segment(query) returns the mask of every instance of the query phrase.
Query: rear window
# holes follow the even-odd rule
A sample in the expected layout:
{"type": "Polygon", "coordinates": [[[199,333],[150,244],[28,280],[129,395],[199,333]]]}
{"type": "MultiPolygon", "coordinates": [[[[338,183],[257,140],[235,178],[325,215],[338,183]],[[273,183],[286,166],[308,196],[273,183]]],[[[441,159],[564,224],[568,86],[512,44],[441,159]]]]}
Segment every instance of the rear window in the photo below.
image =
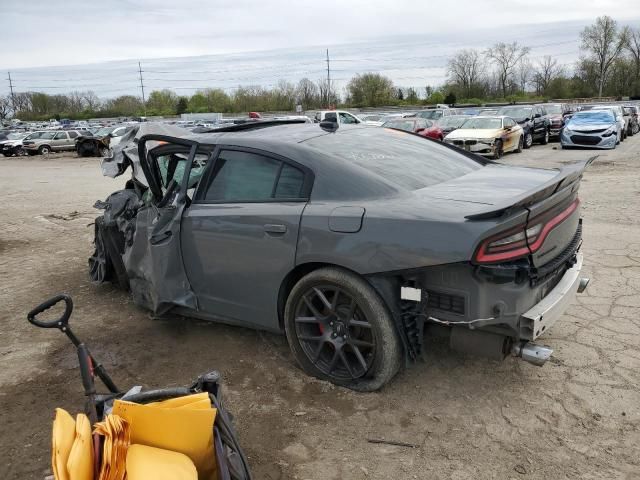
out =
{"type": "Polygon", "coordinates": [[[347,132],[321,136],[306,140],[306,144],[333,156],[361,167],[404,189],[416,190],[447,181],[467,174],[480,168],[485,164],[482,160],[475,161],[449,148],[419,136],[399,131],[379,128],[363,128],[347,132]]]}

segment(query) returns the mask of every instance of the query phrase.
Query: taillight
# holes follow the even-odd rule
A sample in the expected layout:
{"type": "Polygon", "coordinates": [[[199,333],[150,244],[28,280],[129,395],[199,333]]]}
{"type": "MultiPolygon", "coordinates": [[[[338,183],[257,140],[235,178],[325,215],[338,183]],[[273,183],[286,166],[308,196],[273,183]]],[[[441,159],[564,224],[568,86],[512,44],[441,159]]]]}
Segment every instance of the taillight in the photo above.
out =
{"type": "Polygon", "coordinates": [[[476,252],[475,259],[476,263],[493,263],[514,260],[535,252],[541,247],[550,231],[570,216],[577,208],[579,204],[579,199],[575,199],[568,207],[559,213],[547,212],[536,217],[528,222],[529,226],[525,231],[525,225],[521,225],[512,229],[502,232],[483,241],[476,252]]]}

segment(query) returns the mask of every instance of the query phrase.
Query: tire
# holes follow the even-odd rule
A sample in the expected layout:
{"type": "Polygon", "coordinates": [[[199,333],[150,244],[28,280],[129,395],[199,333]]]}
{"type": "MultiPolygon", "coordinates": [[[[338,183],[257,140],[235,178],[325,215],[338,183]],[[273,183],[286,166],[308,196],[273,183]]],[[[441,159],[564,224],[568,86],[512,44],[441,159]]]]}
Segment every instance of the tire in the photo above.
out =
{"type": "Polygon", "coordinates": [[[387,384],[401,368],[403,355],[401,343],[392,317],[385,303],[369,283],[355,274],[338,268],[326,267],[311,272],[298,281],[291,291],[287,299],[284,316],[285,330],[289,345],[296,360],[303,370],[310,375],[356,391],[375,391],[387,384]]]}
{"type": "Polygon", "coordinates": [[[504,154],[503,149],[503,144],[502,140],[496,140],[495,145],[495,152],[493,156],[493,159],[500,159],[503,155],[504,154]]]}
{"type": "Polygon", "coordinates": [[[533,144],[533,137],[530,131],[524,134],[525,138],[524,139],[524,148],[527,149],[531,148],[531,147],[533,144]]]}
{"type": "Polygon", "coordinates": [[[23,156],[27,155],[26,151],[22,148],[20,147],[15,151],[15,155],[18,156],[23,156]]]}
{"type": "Polygon", "coordinates": [[[549,142],[549,133],[548,129],[545,129],[545,133],[544,133],[543,137],[540,142],[541,145],[547,145],[549,142]]]}
{"type": "Polygon", "coordinates": [[[51,148],[47,145],[43,145],[38,148],[38,153],[41,155],[47,155],[51,153],[51,148]]]}
{"type": "Polygon", "coordinates": [[[515,151],[515,153],[522,153],[524,142],[524,135],[519,136],[518,145],[515,151]]]}
{"type": "Polygon", "coordinates": [[[640,124],[635,124],[632,128],[633,133],[636,134],[640,132],[640,124]]]}

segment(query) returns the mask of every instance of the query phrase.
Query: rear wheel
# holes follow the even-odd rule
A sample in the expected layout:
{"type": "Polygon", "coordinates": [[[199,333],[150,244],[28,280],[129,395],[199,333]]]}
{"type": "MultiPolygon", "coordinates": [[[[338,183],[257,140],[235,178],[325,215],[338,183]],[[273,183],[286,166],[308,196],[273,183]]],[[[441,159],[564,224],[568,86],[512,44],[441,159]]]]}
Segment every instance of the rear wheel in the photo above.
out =
{"type": "Polygon", "coordinates": [[[524,137],[522,134],[519,138],[518,143],[518,145],[515,151],[517,153],[521,153],[523,149],[524,141],[524,137]]]}
{"type": "Polygon", "coordinates": [[[289,295],[285,309],[285,330],[290,347],[297,361],[305,372],[321,379],[359,391],[374,391],[388,383],[400,369],[402,357],[401,344],[391,316],[385,304],[373,288],[365,280],[350,272],[329,267],[319,269],[308,274],[295,285],[289,295]]]}

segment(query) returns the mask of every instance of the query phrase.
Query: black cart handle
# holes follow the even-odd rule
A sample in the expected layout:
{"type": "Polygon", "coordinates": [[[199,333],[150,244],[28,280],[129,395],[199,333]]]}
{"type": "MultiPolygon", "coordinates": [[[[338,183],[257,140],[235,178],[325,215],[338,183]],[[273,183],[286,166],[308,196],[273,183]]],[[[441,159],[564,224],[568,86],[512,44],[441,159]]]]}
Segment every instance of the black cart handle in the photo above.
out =
{"type": "Polygon", "coordinates": [[[59,294],[42,303],[30,311],[27,316],[28,321],[35,326],[42,328],[57,328],[62,329],[67,326],[73,309],[73,303],[71,297],[65,294],[59,294]],[[65,310],[61,317],[57,319],[45,322],[37,319],[36,316],[47,310],[61,301],[65,301],[65,310]]]}

